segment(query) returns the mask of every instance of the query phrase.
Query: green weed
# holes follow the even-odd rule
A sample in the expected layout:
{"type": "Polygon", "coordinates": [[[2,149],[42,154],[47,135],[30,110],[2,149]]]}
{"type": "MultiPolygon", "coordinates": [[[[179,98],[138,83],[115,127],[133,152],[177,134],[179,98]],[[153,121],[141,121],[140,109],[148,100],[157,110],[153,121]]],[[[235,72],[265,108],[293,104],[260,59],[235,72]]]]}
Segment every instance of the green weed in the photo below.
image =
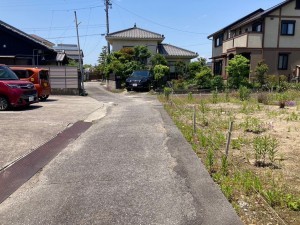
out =
{"type": "Polygon", "coordinates": [[[260,120],[254,117],[246,117],[245,121],[241,124],[244,129],[245,132],[250,132],[258,134],[263,132],[266,131],[266,128],[260,120]]]}
{"type": "Polygon", "coordinates": [[[213,151],[210,147],[207,152],[206,157],[205,163],[207,168],[208,168],[209,173],[212,174],[214,171],[214,162],[215,164],[214,153],[213,151]]]}
{"type": "Polygon", "coordinates": [[[255,137],[253,141],[253,147],[255,151],[255,161],[256,159],[255,165],[260,166],[265,166],[266,164],[266,157],[267,155],[269,159],[272,164],[274,164],[276,154],[278,150],[277,149],[278,145],[278,141],[276,138],[269,136],[257,136],[259,137],[255,137]]]}

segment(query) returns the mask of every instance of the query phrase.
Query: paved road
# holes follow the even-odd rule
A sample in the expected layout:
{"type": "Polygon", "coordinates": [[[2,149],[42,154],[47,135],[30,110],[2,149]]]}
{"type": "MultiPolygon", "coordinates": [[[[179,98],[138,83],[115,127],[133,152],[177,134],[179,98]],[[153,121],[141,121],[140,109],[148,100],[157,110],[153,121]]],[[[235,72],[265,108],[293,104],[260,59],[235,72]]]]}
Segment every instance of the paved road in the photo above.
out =
{"type": "Polygon", "coordinates": [[[122,224],[158,224],[165,225],[174,224],[233,225],[242,223],[230,205],[210,178],[203,166],[165,112],[159,102],[146,93],[128,94],[114,94],[104,91],[98,83],[87,83],[86,87],[89,94],[97,100],[110,105],[107,115],[94,123],[88,130],[66,148],[41,171],[33,177],[0,205],[0,224],[101,224],[105,225],[122,224]]]}
{"type": "Polygon", "coordinates": [[[89,97],[73,96],[61,96],[51,95],[47,101],[34,104],[27,109],[18,110],[18,109],[0,112],[0,126],[1,130],[0,145],[0,170],[6,166],[40,146],[44,143],[50,140],[60,132],[77,121],[86,119],[91,113],[99,111],[99,110],[105,112],[105,104],[89,97]]]}

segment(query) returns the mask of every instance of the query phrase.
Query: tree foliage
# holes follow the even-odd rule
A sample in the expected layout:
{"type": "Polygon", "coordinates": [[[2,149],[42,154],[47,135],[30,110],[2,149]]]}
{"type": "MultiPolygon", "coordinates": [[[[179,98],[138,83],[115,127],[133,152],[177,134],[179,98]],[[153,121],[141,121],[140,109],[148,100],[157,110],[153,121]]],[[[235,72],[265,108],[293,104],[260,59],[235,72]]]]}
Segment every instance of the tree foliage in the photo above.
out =
{"type": "Polygon", "coordinates": [[[196,74],[195,78],[198,86],[198,88],[203,89],[209,89],[211,88],[211,84],[212,74],[211,69],[207,67],[203,67],[200,72],[196,73],[196,74]]]}
{"type": "Polygon", "coordinates": [[[156,65],[153,70],[154,74],[154,79],[156,80],[158,87],[162,87],[163,83],[164,83],[166,78],[170,71],[169,67],[164,65],[156,65]]]}
{"type": "Polygon", "coordinates": [[[258,63],[255,69],[255,77],[261,88],[264,84],[266,84],[266,73],[268,72],[269,68],[267,64],[263,61],[262,61],[258,63]]]}
{"type": "Polygon", "coordinates": [[[185,62],[181,61],[177,61],[175,64],[175,71],[176,75],[178,75],[180,77],[186,77],[187,69],[187,64],[185,62]]]}
{"type": "Polygon", "coordinates": [[[232,59],[230,60],[226,69],[229,75],[228,82],[229,87],[232,88],[237,89],[241,86],[248,86],[248,79],[250,70],[249,69],[249,63],[250,61],[248,59],[241,55],[237,55],[232,59]]]}
{"type": "Polygon", "coordinates": [[[98,60],[99,63],[96,70],[103,74],[107,77],[112,73],[120,77],[124,80],[131,74],[134,70],[147,69],[147,64],[149,57],[150,59],[151,54],[146,46],[137,46],[133,48],[127,47],[107,55],[107,51],[106,47],[103,47],[98,60]]]}
{"type": "Polygon", "coordinates": [[[167,61],[163,55],[159,54],[154,54],[156,55],[153,55],[151,59],[151,63],[153,68],[157,65],[163,65],[167,66],[167,61]]]}
{"type": "Polygon", "coordinates": [[[190,63],[189,62],[188,69],[188,77],[185,78],[191,79],[195,78],[196,74],[202,71],[203,68],[206,67],[206,59],[201,57],[197,59],[198,60],[190,63]]]}

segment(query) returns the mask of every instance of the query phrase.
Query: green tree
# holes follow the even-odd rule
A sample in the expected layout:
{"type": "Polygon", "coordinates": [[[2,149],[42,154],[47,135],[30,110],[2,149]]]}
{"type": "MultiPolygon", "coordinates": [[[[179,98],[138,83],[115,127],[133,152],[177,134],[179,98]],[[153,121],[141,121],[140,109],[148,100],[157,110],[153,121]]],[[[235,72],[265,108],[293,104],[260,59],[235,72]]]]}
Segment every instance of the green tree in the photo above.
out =
{"type": "Polygon", "coordinates": [[[224,90],[224,82],[222,77],[223,76],[218,75],[214,76],[211,80],[211,88],[212,90],[216,90],[220,91],[224,90]]]}
{"type": "Polygon", "coordinates": [[[210,89],[211,87],[212,72],[210,68],[206,67],[203,67],[201,71],[198,73],[196,73],[196,75],[195,79],[197,84],[200,89],[210,89]]]}
{"type": "Polygon", "coordinates": [[[196,74],[200,72],[201,72],[201,71],[205,66],[206,68],[206,59],[201,57],[197,59],[197,61],[192,62],[188,64],[188,77],[186,77],[184,78],[191,79],[195,78],[196,74]]]}
{"type": "Polygon", "coordinates": [[[255,77],[261,88],[264,84],[266,84],[266,73],[268,72],[269,68],[267,64],[263,61],[262,61],[258,63],[255,69],[255,77]]]}
{"type": "Polygon", "coordinates": [[[157,82],[159,87],[161,87],[163,83],[164,78],[169,74],[170,70],[168,66],[162,65],[156,65],[154,68],[154,78],[157,82]]]}
{"type": "Polygon", "coordinates": [[[159,54],[155,54],[153,57],[152,55],[151,62],[153,68],[157,65],[163,65],[167,66],[167,61],[163,55],[159,54]]]}
{"type": "Polygon", "coordinates": [[[147,47],[145,46],[135,46],[134,48],[134,52],[135,60],[139,62],[143,65],[146,66],[147,64],[148,58],[152,57],[151,56],[151,53],[147,47]]]}
{"type": "Polygon", "coordinates": [[[230,60],[226,69],[229,75],[228,82],[229,87],[232,88],[237,89],[241,86],[249,86],[249,84],[248,79],[250,70],[249,69],[249,63],[250,61],[248,59],[241,55],[237,55],[232,59],[230,60]]]}
{"type": "Polygon", "coordinates": [[[175,64],[175,72],[178,76],[182,77],[186,77],[185,75],[187,71],[187,64],[185,62],[181,61],[177,61],[175,64]]]}
{"type": "Polygon", "coordinates": [[[79,63],[76,61],[72,59],[69,59],[68,62],[67,66],[74,66],[79,67],[79,63]]]}

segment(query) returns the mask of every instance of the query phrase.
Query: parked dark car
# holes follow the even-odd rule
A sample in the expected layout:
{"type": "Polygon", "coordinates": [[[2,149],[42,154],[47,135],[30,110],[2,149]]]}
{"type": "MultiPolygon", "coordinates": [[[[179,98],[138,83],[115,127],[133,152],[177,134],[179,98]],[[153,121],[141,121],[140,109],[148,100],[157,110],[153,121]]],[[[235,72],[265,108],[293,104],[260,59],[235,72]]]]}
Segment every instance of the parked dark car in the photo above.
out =
{"type": "Polygon", "coordinates": [[[34,103],[38,102],[38,98],[37,91],[35,87],[31,82],[27,81],[21,81],[11,69],[4,65],[0,65],[0,111],[7,110],[9,107],[28,106],[33,103],[34,103]]]}
{"type": "Polygon", "coordinates": [[[153,83],[153,76],[149,70],[136,70],[138,71],[133,71],[133,72],[126,80],[126,89],[129,90],[150,90],[153,83]]]}

